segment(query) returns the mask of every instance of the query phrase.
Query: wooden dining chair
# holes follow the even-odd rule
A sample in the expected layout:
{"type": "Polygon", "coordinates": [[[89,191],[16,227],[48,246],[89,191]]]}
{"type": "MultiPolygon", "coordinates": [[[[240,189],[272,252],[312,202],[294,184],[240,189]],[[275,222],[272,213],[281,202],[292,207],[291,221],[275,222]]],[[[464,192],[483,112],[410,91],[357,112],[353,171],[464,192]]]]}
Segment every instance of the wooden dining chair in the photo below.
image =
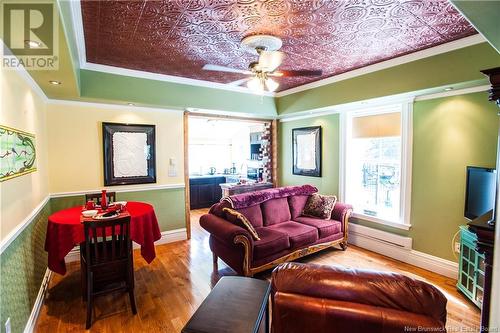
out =
{"type": "Polygon", "coordinates": [[[81,246],[82,287],[87,303],[86,329],[90,328],[92,324],[92,314],[94,297],[100,295],[121,290],[126,290],[129,294],[132,311],[134,315],[137,313],[134,291],[134,276],[132,246],[132,242],[130,236],[130,215],[109,220],[91,221],[83,221],[84,227],[85,240],[81,246]]]}
{"type": "MultiPolygon", "coordinates": [[[[88,193],[90,194],[85,194],[85,203],[89,201],[90,200],[94,201],[98,206],[99,204],[100,206],[102,193],[88,193]]],[[[107,192],[106,194],[108,201],[108,203],[117,201],[116,200],[116,192],[107,192]]]]}

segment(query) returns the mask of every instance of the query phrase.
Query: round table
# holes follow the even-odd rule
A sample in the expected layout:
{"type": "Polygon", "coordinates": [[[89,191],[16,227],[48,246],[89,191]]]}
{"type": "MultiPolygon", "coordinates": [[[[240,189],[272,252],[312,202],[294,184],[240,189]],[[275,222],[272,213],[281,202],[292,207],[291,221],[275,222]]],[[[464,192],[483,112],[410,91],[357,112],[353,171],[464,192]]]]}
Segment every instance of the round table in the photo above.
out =
{"type": "MultiPolygon", "coordinates": [[[[70,208],[59,211],[49,216],[45,244],[45,249],[48,253],[48,266],[51,270],[60,274],[66,274],[65,256],[77,245],[81,244],[85,239],[81,213],[84,206],[80,205],[75,207],[70,208]]],[[[130,238],[141,246],[141,256],[149,263],[156,257],[155,253],[154,242],[160,239],[161,235],[157,219],[152,205],[140,202],[127,202],[126,209],[131,216],[130,229],[130,238]]]]}

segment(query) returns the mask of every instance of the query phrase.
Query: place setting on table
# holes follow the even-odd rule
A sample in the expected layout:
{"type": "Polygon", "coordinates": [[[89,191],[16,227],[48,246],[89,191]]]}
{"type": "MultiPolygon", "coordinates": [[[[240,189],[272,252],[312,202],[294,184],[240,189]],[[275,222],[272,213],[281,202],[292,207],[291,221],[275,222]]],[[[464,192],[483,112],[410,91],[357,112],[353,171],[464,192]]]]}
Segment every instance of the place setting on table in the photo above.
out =
{"type": "MultiPolygon", "coordinates": [[[[53,271],[62,275],[66,274],[65,256],[76,246],[85,241],[84,222],[103,222],[130,216],[130,239],[140,245],[142,257],[149,263],[156,257],[154,243],[162,237],[153,206],[147,203],[131,201],[114,201],[115,193],[108,193],[105,189],[100,193],[93,194],[86,197],[99,198],[95,201],[90,199],[84,204],[58,211],[49,216],[45,244],[45,249],[48,253],[48,267],[53,271]]],[[[111,228],[105,228],[107,237],[111,234],[111,228]]]]}

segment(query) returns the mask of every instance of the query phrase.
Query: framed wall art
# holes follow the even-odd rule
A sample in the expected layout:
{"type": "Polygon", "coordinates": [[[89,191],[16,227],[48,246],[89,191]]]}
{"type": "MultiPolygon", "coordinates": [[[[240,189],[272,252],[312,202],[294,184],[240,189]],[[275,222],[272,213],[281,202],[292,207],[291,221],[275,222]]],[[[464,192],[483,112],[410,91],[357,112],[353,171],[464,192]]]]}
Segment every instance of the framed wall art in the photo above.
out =
{"type": "Polygon", "coordinates": [[[309,127],[292,129],[292,146],[293,168],[292,173],[295,175],[321,177],[322,157],[322,130],[320,126],[316,126],[314,127],[309,127]]]}
{"type": "Polygon", "coordinates": [[[152,183],[156,182],[155,140],[155,125],[124,124],[114,123],[102,123],[103,135],[104,167],[104,186],[152,183]]]}
{"type": "Polygon", "coordinates": [[[35,136],[36,135],[12,128],[0,125],[0,182],[30,173],[36,171],[36,147],[35,136]]]}

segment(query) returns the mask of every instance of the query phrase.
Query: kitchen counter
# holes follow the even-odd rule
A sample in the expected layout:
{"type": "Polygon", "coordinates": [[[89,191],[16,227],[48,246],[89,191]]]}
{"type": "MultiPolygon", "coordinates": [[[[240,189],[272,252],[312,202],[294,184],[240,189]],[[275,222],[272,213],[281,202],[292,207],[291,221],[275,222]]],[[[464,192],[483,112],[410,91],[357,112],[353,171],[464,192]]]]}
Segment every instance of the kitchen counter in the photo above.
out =
{"type": "Polygon", "coordinates": [[[244,175],[236,174],[222,174],[216,173],[218,174],[208,175],[210,174],[204,175],[189,175],[189,179],[201,179],[208,178],[223,177],[236,178],[240,178],[244,175]]]}
{"type": "Polygon", "coordinates": [[[274,184],[267,182],[263,183],[248,183],[244,184],[230,183],[221,183],[220,186],[222,190],[222,194],[224,197],[227,196],[244,193],[262,190],[272,188],[274,184]]]}

